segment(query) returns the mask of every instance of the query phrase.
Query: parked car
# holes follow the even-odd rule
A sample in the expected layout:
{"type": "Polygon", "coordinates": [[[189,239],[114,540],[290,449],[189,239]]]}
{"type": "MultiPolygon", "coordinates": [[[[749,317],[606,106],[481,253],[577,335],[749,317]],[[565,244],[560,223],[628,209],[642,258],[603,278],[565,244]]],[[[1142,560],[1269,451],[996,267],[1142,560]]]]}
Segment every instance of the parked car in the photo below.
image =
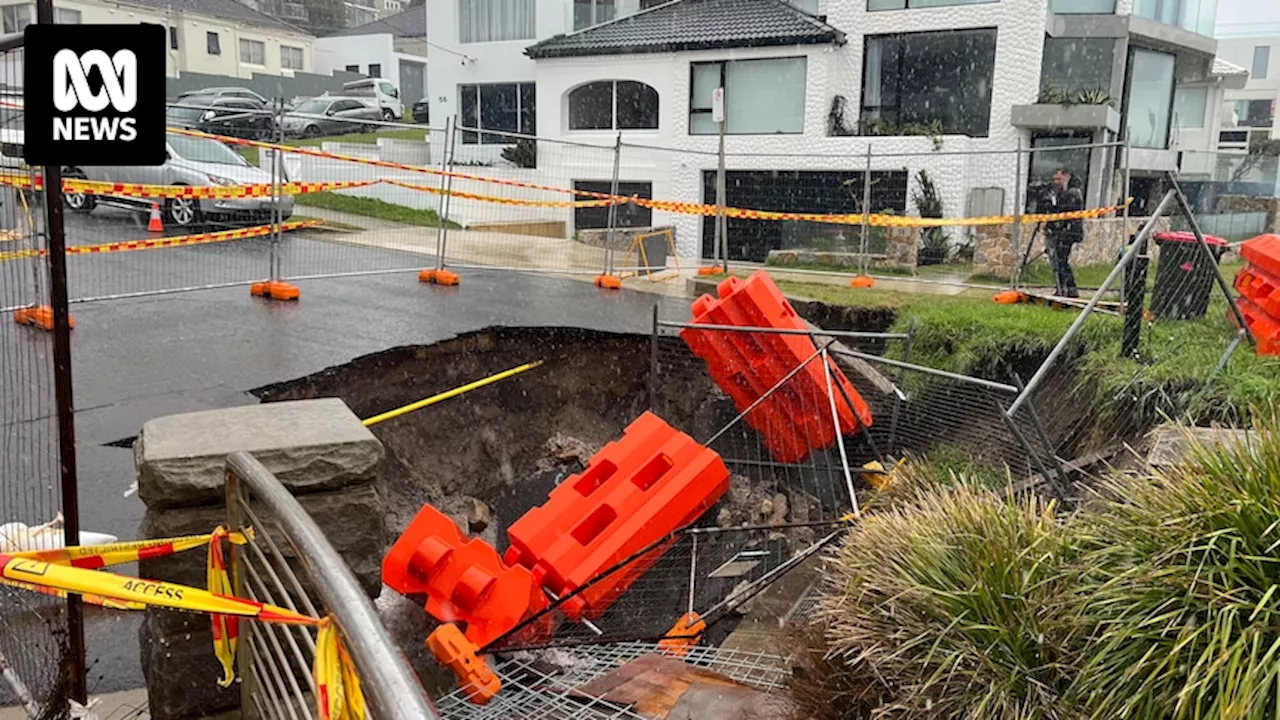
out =
{"type": "Polygon", "coordinates": [[[389,80],[377,78],[368,79],[349,82],[343,84],[343,94],[352,97],[371,98],[381,111],[382,119],[387,121],[403,119],[404,109],[398,89],[389,80]]]}
{"type": "Polygon", "coordinates": [[[377,125],[369,123],[383,119],[380,110],[358,98],[322,96],[301,103],[284,115],[282,123],[285,135],[291,137],[314,137],[358,131],[370,132],[376,129],[377,125]]]}
{"type": "Polygon", "coordinates": [[[0,167],[17,169],[24,165],[24,132],[25,111],[18,107],[5,103],[0,105],[0,167]]]}
{"type": "Polygon", "coordinates": [[[191,95],[168,107],[166,115],[167,126],[196,130],[207,133],[260,140],[268,140],[274,137],[275,121],[269,109],[251,100],[233,97],[218,97],[211,95],[191,95]]]}
{"type": "Polygon", "coordinates": [[[429,100],[425,97],[413,103],[411,108],[412,118],[415,123],[429,123],[429,100]]]}
{"type": "Polygon", "coordinates": [[[178,102],[183,102],[185,98],[197,95],[208,95],[218,98],[235,98],[253,101],[260,106],[268,106],[270,101],[263,96],[247,88],[231,87],[211,87],[182,93],[177,98],[178,102]]]}
{"type": "MultiPolygon", "coordinates": [[[[216,140],[168,133],[167,138],[167,160],[161,166],[73,166],[64,168],[64,177],[113,182],[181,186],[265,184],[273,181],[269,172],[251,165],[225,144],[216,140]]],[[[166,224],[182,228],[197,226],[213,220],[266,222],[271,219],[275,205],[273,198],[211,199],[174,198],[170,199],[99,196],[65,192],[64,203],[70,210],[87,213],[100,204],[147,212],[155,202],[161,204],[166,224]]],[[[292,214],[294,203],[292,195],[280,198],[281,217],[286,219],[292,214]]]]}

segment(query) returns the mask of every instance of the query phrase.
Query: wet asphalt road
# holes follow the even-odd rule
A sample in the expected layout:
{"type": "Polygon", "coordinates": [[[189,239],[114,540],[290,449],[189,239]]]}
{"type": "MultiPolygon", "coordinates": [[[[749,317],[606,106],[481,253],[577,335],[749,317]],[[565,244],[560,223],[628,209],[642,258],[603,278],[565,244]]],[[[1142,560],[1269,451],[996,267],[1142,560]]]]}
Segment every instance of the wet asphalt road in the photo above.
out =
{"type": "MultiPolygon", "coordinates": [[[[613,331],[648,332],[655,301],[664,319],[688,319],[688,301],[632,291],[607,292],[577,280],[468,269],[455,289],[423,285],[410,273],[299,281],[302,299],[295,303],[275,303],[251,297],[244,286],[165,295],[74,304],[73,360],[82,527],[134,539],[144,509],[138,498],[123,496],[133,479],[132,451],[105,444],[135,435],[146,420],[163,415],[255,403],[248,389],[312,373],[390,347],[438,342],[456,334],[495,325],[566,325],[613,331]]],[[[251,279],[264,275],[271,244],[266,239],[201,246],[69,258],[71,296],[79,298],[251,279]]],[[[90,610],[88,637],[92,691],[105,692],[143,685],[136,641],[138,615],[90,610]]],[[[343,245],[295,236],[285,241],[281,253],[290,275],[422,266],[424,257],[343,245]]],[[[141,239],[145,216],[101,208],[90,216],[68,214],[69,245],[141,239]]],[[[19,334],[0,343],[47,343],[49,337],[6,321],[0,324],[0,334],[19,334]]],[[[6,301],[21,273],[0,274],[6,301]]],[[[4,386],[19,380],[0,374],[0,397],[8,397],[18,389],[4,386]]],[[[417,227],[405,233],[436,232],[417,227]]]]}

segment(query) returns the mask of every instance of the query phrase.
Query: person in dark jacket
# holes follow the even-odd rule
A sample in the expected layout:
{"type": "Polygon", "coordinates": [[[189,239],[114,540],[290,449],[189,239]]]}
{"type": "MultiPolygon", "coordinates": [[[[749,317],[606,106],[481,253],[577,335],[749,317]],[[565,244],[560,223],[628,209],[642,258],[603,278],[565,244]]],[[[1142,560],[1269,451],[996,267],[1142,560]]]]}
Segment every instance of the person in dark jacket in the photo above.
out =
{"type": "MultiPolygon", "coordinates": [[[[1070,255],[1074,245],[1083,241],[1083,222],[1080,218],[1054,221],[1046,223],[1046,252],[1054,269],[1056,278],[1056,294],[1062,297],[1079,298],[1073,271],[1070,264],[1070,255]]],[[[1041,212],[1060,213],[1084,210],[1084,198],[1078,182],[1074,180],[1071,171],[1064,167],[1056,170],[1053,175],[1053,184],[1047,196],[1049,207],[1041,212]]]]}

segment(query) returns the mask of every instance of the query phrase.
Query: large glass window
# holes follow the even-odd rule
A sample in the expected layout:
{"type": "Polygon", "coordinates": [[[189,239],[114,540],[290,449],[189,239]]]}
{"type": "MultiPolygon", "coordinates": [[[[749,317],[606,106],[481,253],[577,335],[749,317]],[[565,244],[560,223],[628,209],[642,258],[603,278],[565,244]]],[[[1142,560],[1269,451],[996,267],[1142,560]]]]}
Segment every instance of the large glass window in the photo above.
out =
{"type": "Polygon", "coordinates": [[[1116,41],[1111,38],[1057,38],[1045,36],[1041,83],[1042,89],[1074,94],[1082,91],[1099,90],[1110,92],[1116,41]]]}
{"type": "Polygon", "coordinates": [[[658,92],[653,88],[643,83],[632,81],[598,81],[581,86],[570,92],[568,97],[569,113],[568,127],[572,130],[658,129],[658,92]]]}
{"type": "Polygon", "coordinates": [[[495,133],[517,133],[525,135],[536,135],[536,90],[534,83],[503,84],[459,85],[460,105],[460,122],[462,127],[492,131],[479,133],[472,131],[463,131],[463,144],[514,144],[518,138],[495,133]]]}
{"type": "Polygon", "coordinates": [[[1174,92],[1174,73],[1175,57],[1171,54],[1135,48],[1130,53],[1130,78],[1127,109],[1129,136],[1134,147],[1163,149],[1168,147],[1169,126],[1174,92]]]}
{"type": "Polygon", "coordinates": [[[535,0],[458,0],[459,38],[461,43],[525,40],[534,39],[536,30],[535,0]]]}
{"type": "Polygon", "coordinates": [[[803,132],[806,79],[806,57],[700,63],[693,63],[690,103],[690,134],[714,134],[719,131],[713,119],[713,95],[716,88],[723,87],[725,99],[725,134],[797,134],[803,132]]]}
{"type": "Polygon", "coordinates": [[[1206,114],[1206,108],[1208,93],[1208,87],[1178,87],[1175,92],[1174,107],[1174,122],[1176,127],[1183,128],[1203,128],[1206,114]]]}
{"type": "Polygon", "coordinates": [[[867,7],[868,11],[888,10],[917,9],[935,7],[961,5],[990,3],[998,0],[867,0],[867,7]]]}
{"type": "Polygon", "coordinates": [[[1251,79],[1266,79],[1268,74],[1268,70],[1270,50],[1270,46],[1257,46],[1254,48],[1253,59],[1251,69],[1251,79]]]}
{"type": "MultiPolygon", "coordinates": [[[[616,206],[615,215],[615,227],[624,228],[652,227],[652,209],[631,202],[616,206]]],[[[601,207],[582,207],[574,209],[574,230],[607,228],[610,211],[610,206],[601,207]]],[[[617,189],[618,195],[628,197],[637,196],[644,199],[653,199],[652,182],[627,182],[619,182],[617,189]]],[[[611,180],[600,181],[574,181],[574,189],[586,193],[611,193],[613,189],[611,180]]]]}
{"type": "Polygon", "coordinates": [[[1111,14],[1115,12],[1115,0],[1050,0],[1049,5],[1051,12],[1062,14],[1111,14]]]}
{"type": "Polygon", "coordinates": [[[1201,34],[1210,36],[1214,34],[1218,0],[1134,0],[1133,14],[1201,34]]]}
{"type": "Polygon", "coordinates": [[[1244,127],[1272,127],[1274,119],[1275,103],[1269,99],[1261,100],[1245,100],[1237,101],[1235,107],[1237,119],[1236,125],[1244,127]]]}
{"type": "Polygon", "coordinates": [[[573,0],[573,30],[578,30],[598,24],[606,22],[615,18],[617,10],[614,0],[573,0]]]}
{"type": "Polygon", "coordinates": [[[988,135],[997,34],[995,28],[876,36],[867,36],[866,45],[861,121],[863,133],[886,135],[913,134],[912,129],[982,137],[988,135]]]}

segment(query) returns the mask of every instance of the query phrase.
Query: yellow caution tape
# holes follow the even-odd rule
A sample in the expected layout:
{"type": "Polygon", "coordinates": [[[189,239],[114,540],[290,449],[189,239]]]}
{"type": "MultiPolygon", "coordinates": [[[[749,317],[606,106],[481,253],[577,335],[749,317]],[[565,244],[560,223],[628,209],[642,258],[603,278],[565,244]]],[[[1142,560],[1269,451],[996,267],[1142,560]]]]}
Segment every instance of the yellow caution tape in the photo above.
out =
{"type": "Polygon", "coordinates": [[[371,417],[362,421],[365,426],[371,426],[420,409],[524,372],[537,367],[544,363],[541,359],[487,377],[415,402],[371,417]]]}
{"type": "MultiPolygon", "coordinates": [[[[233,185],[159,185],[132,183],[120,183],[69,178],[62,181],[62,192],[104,196],[167,199],[225,199],[270,198],[276,193],[273,183],[233,185]]],[[[279,190],[282,195],[297,195],[370,186],[382,182],[379,180],[355,181],[291,182],[281,183],[279,190]]],[[[44,190],[43,178],[12,173],[0,173],[0,184],[25,189],[44,190]]]]}
{"type": "Polygon", "coordinates": [[[365,708],[363,694],[358,678],[353,671],[353,664],[339,641],[337,629],[330,618],[321,622],[316,641],[316,657],[313,666],[313,674],[317,691],[317,707],[320,720],[357,720],[365,716],[365,708]]]}
{"type": "MultiPolygon", "coordinates": [[[[136,611],[145,610],[146,605],[141,603],[118,601],[91,594],[84,594],[80,596],[83,602],[93,605],[115,610],[136,611]]],[[[68,593],[58,589],[8,580],[0,579],[0,585],[22,589],[64,599],[68,598],[68,593]]]]}
{"type": "Polygon", "coordinates": [[[87,569],[94,569],[170,555],[199,547],[212,546],[215,539],[226,538],[234,544],[243,545],[253,537],[252,528],[242,532],[228,533],[219,527],[213,534],[154,539],[89,546],[75,546],[63,548],[7,553],[12,557],[32,560],[87,569]]]}

